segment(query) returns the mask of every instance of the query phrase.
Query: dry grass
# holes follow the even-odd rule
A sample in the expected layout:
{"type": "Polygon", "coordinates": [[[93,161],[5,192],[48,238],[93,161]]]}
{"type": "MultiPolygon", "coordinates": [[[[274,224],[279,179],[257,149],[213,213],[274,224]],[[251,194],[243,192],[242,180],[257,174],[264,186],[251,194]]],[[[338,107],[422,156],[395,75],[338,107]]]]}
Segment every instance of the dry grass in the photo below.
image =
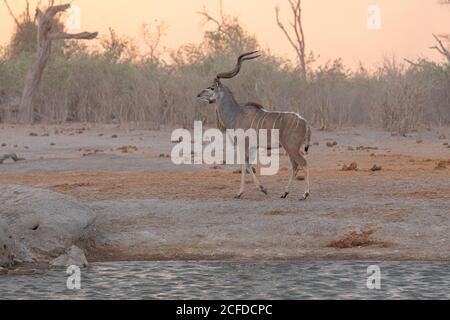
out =
{"type": "Polygon", "coordinates": [[[358,170],[358,166],[356,162],[352,162],[351,164],[347,166],[347,165],[344,164],[341,170],[344,171],[356,171],[358,170]]]}
{"type": "Polygon", "coordinates": [[[265,213],[264,214],[264,215],[269,216],[283,216],[288,214],[290,212],[288,212],[284,210],[272,210],[270,211],[269,211],[265,213]]]}
{"type": "Polygon", "coordinates": [[[387,247],[391,246],[388,243],[372,239],[373,234],[376,232],[377,228],[367,228],[366,230],[356,231],[352,231],[346,234],[340,238],[336,240],[331,241],[328,245],[328,247],[336,248],[340,249],[360,247],[374,246],[387,247]]]}

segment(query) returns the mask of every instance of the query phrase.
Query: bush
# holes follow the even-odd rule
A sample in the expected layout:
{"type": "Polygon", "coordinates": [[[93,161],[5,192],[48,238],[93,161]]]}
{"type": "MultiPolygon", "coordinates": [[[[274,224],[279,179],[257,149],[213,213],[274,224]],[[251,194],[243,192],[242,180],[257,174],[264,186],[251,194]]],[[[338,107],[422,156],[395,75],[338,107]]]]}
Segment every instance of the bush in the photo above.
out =
{"type": "MultiPolygon", "coordinates": [[[[132,40],[119,37],[112,29],[109,36],[100,40],[100,49],[90,50],[81,43],[65,42],[52,54],[44,75],[36,109],[41,121],[50,123],[55,122],[76,121],[106,123],[117,121],[121,123],[133,122],[148,128],[157,129],[163,124],[191,127],[194,120],[203,120],[208,125],[215,125],[214,107],[198,102],[196,96],[200,90],[211,84],[216,74],[233,68],[238,54],[259,48],[256,38],[246,33],[237,19],[229,19],[225,32],[217,30],[206,32],[202,43],[198,45],[186,45],[171,53],[172,64],[167,64],[158,56],[138,55],[132,40]]],[[[416,65],[400,65],[394,60],[387,60],[374,72],[370,73],[362,66],[355,71],[348,70],[339,58],[313,70],[309,67],[308,80],[302,80],[297,66],[266,51],[261,58],[244,64],[242,71],[235,79],[222,82],[231,88],[238,100],[258,102],[270,110],[293,111],[298,112],[319,128],[325,130],[338,126],[367,124],[381,126],[394,133],[403,134],[422,125],[433,123],[450,124],[450,73],[448,65],[434,63],[422,60],[416,65]]],[[[0,51],[0,105],[8,104],[19,97],[27,70],[31,62],[32,53],[22,45],[20,41],[14,40],[9,48],[0,51]]],[[[2,116],[1,121],[11,121],[12,117],[2,116]]]]}

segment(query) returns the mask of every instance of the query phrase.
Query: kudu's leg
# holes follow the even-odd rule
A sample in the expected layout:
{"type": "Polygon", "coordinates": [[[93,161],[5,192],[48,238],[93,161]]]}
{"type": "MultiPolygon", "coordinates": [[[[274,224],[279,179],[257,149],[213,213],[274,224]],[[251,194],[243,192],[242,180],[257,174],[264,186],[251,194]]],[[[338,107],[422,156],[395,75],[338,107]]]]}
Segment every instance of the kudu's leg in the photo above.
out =
{"type": "Polygon", "coordinates": [[[281,198],[287,198],[290,192],[290,187],[297,174],[298,170],[298,165],[296,161],[292,159],[291,160],[291,175],[289,179],[289,181],[285,189],[285,191],[281,198]]]}
{"type": "Polygon", "coordinates": [[[304,171],[305,178],[304,182],[305,186],[305,191],[302,199],[300,200],[305,200],[309,197],[310,193],[309,184],[309,168],[306,159],[299,153],[298,152],[299,162],[300,160],[299,164],[304,171]]]}
{"type": "Polygon", "coordinates": [[[242,164],[241,167],[241,184],[239,192],[234,198],[236,199],[240,199],[242,196],[244,192],[245,184],[246,169],[246,165],[244,164],[242,164]]]}
{"type": "Polygon", "coordinates": [[[268,194],[267,190],[260,182],[253,170],[253,163],[256,163],[256,155],[258,150],[259,149],[250,147],[249,150],[249,157],[246,159],[247,161],[246,167],[251,176],[256,187],[262,192],[266,195],[268,194]]]}
{"type": "Polygon", "coordinates": [[[288,153],[291,158],[291,161],[295,161],[304,171],[305,177],[305,191],[303,196],[301,200],[305,200],[309,197],[310,193],[309,178],[309,170],[308,165],[306,160],[303,156],[299,151],[297,151],[293,153],[288,153]]]}
{"type": "Polygon", "coordinates": [[[260,182],[253,170],[253,165],[251,164],[247,164],[247,169],[251,175],[254,183],[256,187],[266,195],[268,194],[268,192],[267,190],[260,182]]]}

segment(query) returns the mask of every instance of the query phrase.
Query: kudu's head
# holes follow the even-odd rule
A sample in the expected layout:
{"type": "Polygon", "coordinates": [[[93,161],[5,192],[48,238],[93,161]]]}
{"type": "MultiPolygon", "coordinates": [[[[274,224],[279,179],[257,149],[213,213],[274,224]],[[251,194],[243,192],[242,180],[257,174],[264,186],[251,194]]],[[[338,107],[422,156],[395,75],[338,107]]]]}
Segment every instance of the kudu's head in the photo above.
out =
{"type": "Polygon", "coordinates": [[[247,60],[251,60],[259,57],[258,51],[253,51],[251,52],[245,53],[239,56],[235,67],[232,71],[223,73],[219,73],[214,80],[213,85],[210,86],[203,90],[197,95],[197,99],[199,100],[208,102],[210,104],[214,103],[218,100],[223,89],[220,79],[229,79],[235,77],[239,72],[241,68],[242,63],[247,60]]]}

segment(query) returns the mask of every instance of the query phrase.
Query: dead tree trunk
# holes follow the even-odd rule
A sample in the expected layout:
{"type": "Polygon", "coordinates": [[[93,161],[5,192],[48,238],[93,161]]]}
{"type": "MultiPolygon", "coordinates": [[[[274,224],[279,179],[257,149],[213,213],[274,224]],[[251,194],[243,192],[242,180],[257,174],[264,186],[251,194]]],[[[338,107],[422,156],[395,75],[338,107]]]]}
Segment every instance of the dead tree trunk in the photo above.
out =
{"type": "Polygon", "coordinates": [[[279,9],[278,5],[275,9],[277,23],[279,27],[283,32],[291,45],[295,50],[298,57],[301,70],[301,75],[302,79],[306,79],[306,67],[305,44],[305,38],[303,28],[302,15],[301,0],[289,0],[289,2],[293,16],[293,22],[290,23],[293,30],[293,36],[288,32],[284,25],[280,20],[279,15],[279,9]]]}
{"type": "Polygon", "coordinates": [[[53,26],[54,18],[56,14],[67,10],[70,6],[70,4],[63,4],[65,5],[50,6],[44,13],[38,9],[36,9],[36,18],[38,31],[37,34],[37,51],[34,57],[34,59],[26,77],[20,105],[19,112],[19,122],[24,123],[32,123],[33,119],[35,99],[38,91],[40,82],[45,68],[51,53],[52,41],[62,39],[92,39],[96,38],[98,34],[97,32],[91,33],[86,32],[75,34],[69,34],[62,32],[55,32],[53,26]]]}

